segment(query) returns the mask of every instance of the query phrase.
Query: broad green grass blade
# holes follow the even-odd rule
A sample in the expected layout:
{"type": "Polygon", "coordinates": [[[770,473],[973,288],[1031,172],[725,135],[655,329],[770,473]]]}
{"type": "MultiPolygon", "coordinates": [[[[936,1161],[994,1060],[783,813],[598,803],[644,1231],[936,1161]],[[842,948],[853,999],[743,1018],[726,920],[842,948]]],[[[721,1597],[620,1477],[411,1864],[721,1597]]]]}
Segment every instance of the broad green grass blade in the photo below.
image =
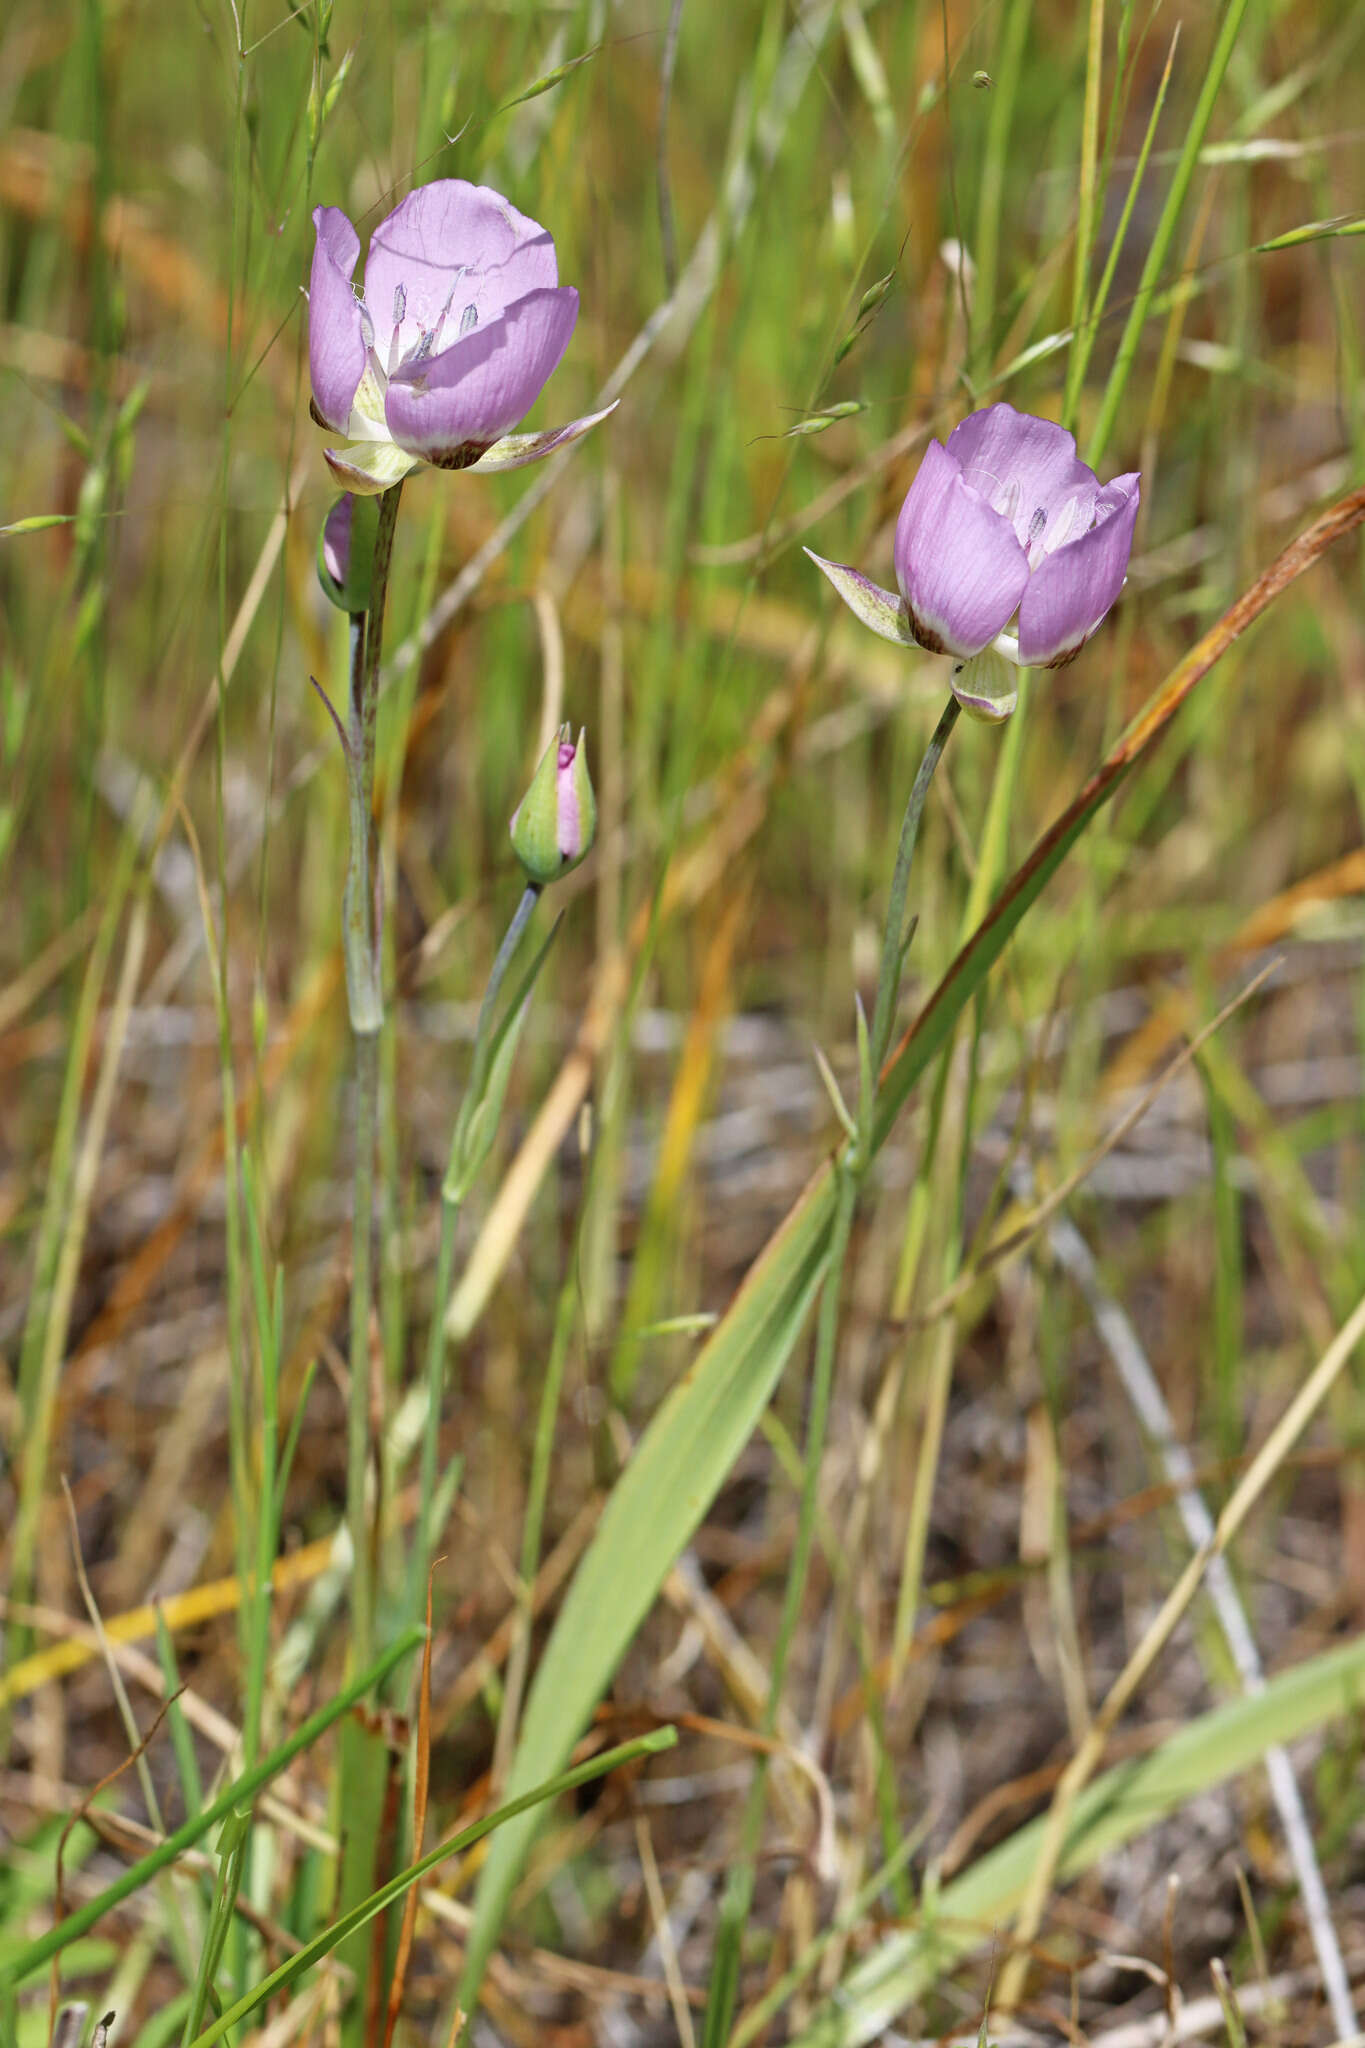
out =
{"type": "MultiPolygon", "coordinates": [[[[1255,1765],[1269,1747],[1291,1741],[1360,1706],[1365,1690],[1365,1635],[1279,1674],[1262,1693],[1233,1700],[1186,1726],[1149,1755],[1119,1765],[1094,1782],[1077,1803],[1074,1826],[1060,1875],[1074,1877],[1194,1796],[1255,1765]]],[[[1002,1929],[1020,1903],[1045,1827],[1046,1815],[1022,1828],[940,1891],[926,1925],[893,1935],[852,1970],[834,1998],[797,2038],[793,2048],[859,2048],[895,2022],[954,1962],[1002,1929]]]]}
{"type": "MultiPolygon", "coordinates": [[[[689,1372],[652,1419],[611,1495],[596,1534],[572,1582],[534,1679],[506,1791],[513,1799],[555,1773],[569,1754],[675,1560],[699,1525],[762,1413],[798,1336],[824,1271],[837,1197],[837,1176],[828,1164],[814,1177],[758,1260],[689,1372]]],[[[883,1070],[873,1142],[880,1148],[906,1101],[1028,911],[1091,820],[1155,743],[1192,690],[1237,637],[1337,539],[1365,521],[1364,488],[1344,499],[1293,541],[1182,662],[1016,874],[961,952],[883,1070]]],[[[499,1832],[480,1881],[460,1997],[470,2011],[538,1817],[530,1813],[499,1832]]]]}
{"type": "MultiPolygon", "coordinates": [[[[600,1524],[570,1588],[533,1681],[507,1787],[509,1801],[552,1774],[567,1756],[672,1566],[688,1543],[758,1422],[797,1339],[823,1274],[835,1201],[835,1176],[827,1173],[813,1184],[755,1266],[725,1317],[689,1371],[656,1412],[609,1499],[600,1524]]],[[[471,2006],[536,1823],[536,1815],[528,1814],[499,1831],[482,1875],[461,1994],[466,2010],[471,2006]]]]}

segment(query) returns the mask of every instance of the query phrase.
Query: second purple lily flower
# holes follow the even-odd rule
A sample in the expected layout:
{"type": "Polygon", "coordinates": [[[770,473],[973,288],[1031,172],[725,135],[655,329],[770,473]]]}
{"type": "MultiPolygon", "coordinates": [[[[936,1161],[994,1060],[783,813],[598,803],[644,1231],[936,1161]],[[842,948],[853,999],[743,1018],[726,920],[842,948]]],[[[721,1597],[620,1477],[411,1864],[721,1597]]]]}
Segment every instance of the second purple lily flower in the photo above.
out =
{"type": "Polygon", "coordinates": [[[552,236],[495,191],[459,180],[442,180],[414,190],[373,230],[360,295],[352,283],[361,248],[356,229],[340,209],[319,206],[312,215],[317,235],[309,289],[309,345],[314,417],[354,445],[324,451],[331,470],[347,491],[380,494],[422,463],[450,469],[505,470],[539,459],[586,432],[613,407],[540,434],[512,434],[563,356],[577,319],[578,293],[560,285],[552,236]]]}
{"type": "Polygon", "coordinates": [[[968,416],[942,444],[932,441],[898,517],[894,551],[899,597],[851,569],[808,552],[857,616],[885,638],[953,656],[953,690],[969,713],[997,722],[1015,707],[1006,664],[1058,667],[1074,658],[1114,603],[1124,583],[1139,502],[1139,475],[1131,472],[1103,486],[1078,456],[1071,432],[1002,402],[968,416]],[[1017,638],[1004,631],[1017,612],[1017,638]]]}

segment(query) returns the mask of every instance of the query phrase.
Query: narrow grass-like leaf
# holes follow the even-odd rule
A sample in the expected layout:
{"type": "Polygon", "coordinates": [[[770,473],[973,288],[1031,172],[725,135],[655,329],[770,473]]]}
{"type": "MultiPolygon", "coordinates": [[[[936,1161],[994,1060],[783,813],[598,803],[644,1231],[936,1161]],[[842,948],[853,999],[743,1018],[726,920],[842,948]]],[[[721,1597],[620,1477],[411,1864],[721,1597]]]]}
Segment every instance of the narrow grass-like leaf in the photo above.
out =
{"type": "Polygon", "coordinates": [[[219,1870],[210,1916],[182,2032],[182,2041],[189,2042],[199,2027],[211,1997],[216,2002],[214,1987],[241,1885],[250,1832],[250,1812],[234,1811],[226,1817],[218,1846],[219,1870]]]}
{"type": "Polygon", "coordinates": [[[297,1978],[393,1904],[441,1862],[475,1844],[523,1812],[640,1757],[661,1752],[677,1743],[676,1730],[669,1725],[609,1750],[535,1788],[454,1835],[392,1879],[290,1957],[230,2007],[192,2043],[192,2048],[208,2048],[269,1997],[293,1984],[297,1978]]]}
{"type": "Polygon", "coordinates": [[[1105,391],[1099,414],[1086,447],[1085,459],[1094,468],[1108,445],[1153,296],[1171,246],[1217,97],[1245,15],[1248,0],[1229,0],[1221,24],[1171,184],[1149,248],[1143,271],[1105,391]]]}
{"type": "Polygon", "coordinates": [[[0,1991],[20,1983],[171,1864],[211,1828],[238,1809],[247,1806],[270,1781],[393,1670],[424,1639],[425,1631],[415,1626],[402,1633],[383,1656],[295,1730],[293,1734],[235,1782],[219,1798],[166,1839],[107,1888],[0,1966],[0,1991]]]}
{"type": "Polygon", "coordinates": [[[533,82],[523,90],[504,102],[496,111],[501,113],[536,98],[553,89],[572,73],[598,55],[600,51],[595,47],[567,60],[533,82]]]}
{"type": "MultiPolygon", "coordinates": [[[[836,1192],[835,1176],[827,1172],[812,1186],[758,1260],[723,1321],[652,1420],[611,1495],[596,1534],[575,1576],[531,1687],[507,1788],[512,1799],[556,1769],[569,1752],[678,1555],[684,1550],[757,1423],[799,1334],[824,1272],[836,1192]]],[[[469,2010],[536,1822],[528,1815],[498,1833],[482,1875],[460,1994],[469,2010]]]]}
{"type": "MultiPolygon", "coordinates": [[[[1365,1638],[1358,1638],[1278,1674],[1260,1694],[1240,1697],[1188,1724],[1148,1755],[1122,1763],[1092,1783],[1077,1801],[1060,1875],[1074,1877],[1193,1797],[1253,1766],[1269,1747],[1289,1742],[1358,1707],[1365,1693],[1365,1638]]],[[[831,2001],[797,2038],[794,2048],[858,2048],[881,2033],[956,1960],[994,1937],[1019,1906],[1042,1841],[1046,1816],[1020,1829],[938,1892],[932,1926],[899,1931],[856,1965],[831,2001]]]]}

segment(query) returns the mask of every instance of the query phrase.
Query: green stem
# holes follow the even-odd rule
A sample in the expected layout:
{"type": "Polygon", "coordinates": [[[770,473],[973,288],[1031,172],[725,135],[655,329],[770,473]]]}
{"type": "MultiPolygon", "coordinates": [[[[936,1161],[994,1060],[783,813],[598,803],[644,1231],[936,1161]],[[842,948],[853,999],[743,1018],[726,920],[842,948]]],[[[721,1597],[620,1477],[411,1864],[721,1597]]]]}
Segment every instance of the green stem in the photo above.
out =
{"type": "MultiPolygon", "coordinates": [[[[370,1405],[370,1327],[372,1296],[372,1237],[380,1035],[383,1022],[382,960],[378,852],[373,818],[378,685],[387,584],[401,485],[395,485],[380,498],[368,613],[351,615],[350,679],[345,733],[350,821],[350,853],[342,916],[348,1001],[355,1055],[355,1120],[347,1469],[347,1522],[352,1552],[350,1661],[352,1670],[364,1668],[371,1656],[374,1631],[374,1555],[367,1506],[367,1482],[371,1456],[370,1405]]],[[[383,1792],[384,1752],[367,1727],[353,1719],[343,1726],[337,1786],[341,1842],[340,1902],[345,1911],[370,1892],[383,1792]]],[[[343,2020],[343,2040],[355,2048],[365,2021],[368,1945],[363,1937],[342,1959],[356,1972],[355,1994],[343,2020]]]]}
{"type": "MultiPolygon", "coordinates": [[[[797,1530],[774,1651],[763,1726],[765,1736],[775,1733],[787,1663],[801,1609],[816,1527],[819,1478],[832,1391],[844,1270],[859,1196],[874,1151],[875,1079],[889,1039],[905,949],[902,935],[909,880],[920,823],[933,776],[961,711],[957,698],[950,697],[932,734],[911,790],[901,827],[887,913],[872,1037],[874,1101],[861,1100],[858,1140],[841,1159],[839,1190],[818,1319],[797,1530]]],[[[722,1902],[701,2048],[722,2048],[729,2038],[739,1991],[743,1938],[751,1907],[765,1800],[767,1758],[759,1756],[742,1822],[740,1849],[722,1902]]]]}
{"type": "MultiPolygon", "coordinates": [[[[774,1651],[762,1731],[771,1738],[776,1728],[786,1667],[802,1602],[815,1527],[818,1483],[831,1395],[843,1273],[860,1184],[856,1170],[844,1164],[820,1306],[797,1530],[774,1651]]],[[[766,1791],[767,1757],[760,1754],[751,1783],[742,1824],[740,1848],[721,1905],[701,2048],[721,2048],[729,2039],[739,1992],[743,1939],[751,1907],[766,1791]]]]}
{"type": "Polygon", "coordinates": [[[370,1654],[373,1609],[366,1486],[369,1457],[369,1329],[372,1293],[371,1245],[378,1074],[378,1036],[383,1018],[376,852],[373,819],[378,681],[386,591],[401,485],[396,485],[382,496],[374,549],[370,607],[366,614],[352,614],[346,757],[350,805],[350,854],[343,920],[347,986],[355,1053],[355,1122],[348,1454],[348,1523],[352,1545],[352,1662],[363,1666],[370,1654]]]}
{"type": "Polygon", "coordinates": [[[383,1019],[378,858],[373,820],[378,686],[386,592],[394,533],[402,486],[398,484],[382,495],[374,546],[369,612],[351,614],[350,677],[346,725],[346,756],[349,804],[350,850],[344,900],[343,933],[348,1001],[352,1030],[357,1037],[379,1033],[383,1019]]]}
{"type": "Polygon", "coordinates": [[[875,1073],[885,1057],[902,973],[904,946],[902,935],[909,878],[922,812],[937,765],[959,716],[961,707],[956,697],[950,697],[935,727],[913,785],[902,822],[885,928],[871,1042],[875,1073]]]}
{"type": "MultiPolygon", "coordinates": [[[[439,1415],[444,1383],[446,1355],[445,1308],[451,1294],[460,1197],[451,1191],[466,1121],[462,1114],[457,1119],[446,1178],[441,1194],[441,1230],[425,1365],[427,1398],[421,1464],[417,1557],[421,1570],[412,1577],[412,1600],[420,1601],[435,1541],[432,1519],[436,1486],[439,1415]]],[[[496,955],[479,1009],[467,1102],[477,1108],[486,1074],[490,1033],[498,995],[541,893],[540,884],[528,883],[496,955]]]]}
{"type": "Polygon", "coordinates": [[[355,1036],[355,1150],[353,1176],[352,1276],[350,1330],[350,1380],[347,1477],[347,1512],[352,1551],[351,1645],[353,1667],[365,1664],[369,1658],[373,1624],[372,1562],[366,1500],[370,1442],[370,1323],[372,1292],[372,1219],[379,1038],[366,1032],[355,1036]]]}
{"type": "Polygon", "coordinates": [[[1164,268],[1222,82],[1246,12],[1248,0],[1229,0],[1204,77],[1194,114],[1185,136],[1173,180],[1150,242],[1144,266],[1096,420],[1085,451],[1085,460],[1093,467],[1099,463],[1113,431],[1119,406],[1158,283],[1164,268]]]}
{"type": "Polygon", "coordinates": [[[425,1630],[412,1627],[397,1639],[373,1668],[359,1675],[256,1766],[242,1773],[218,1798],[186,1822],[96,1896],[0,1964],[0,1991],[8,1990],[27,1979],[62,1949],[87,1934],[101,1918],[149,1883],[235,1810],[247,1810],[258,1794],[299,1755],[309,1748],[424,1640],[425,1630]]]}
{"type": "Polygon", "coordinates": [[[482,1001],[476,1028],[474,1056],[469,1091],[472,1102],[477,1105],[481,1092],[487,1064],[489,1034],[496,1002],[508,969],[513,959],[542,892],[542,884],[528,882],[496,955],[482,1001]]]}
{"type": "Polygon", "coordinates": [[[460,1206],[459,1199],[441,1192],[441,1230],[428,1331],[425,1367],[426,1401],[420,1475],[420,1498],[416,1554],[417,1570],[412,1574],[410,1600],[414,1614],[423,1600],[426,1576],[430,1571],[436,1531],[432,1527],[436,1485],[440,1412],[445,1370],[445,1311],[452,1288],[456,1239],[460,1206]]]}

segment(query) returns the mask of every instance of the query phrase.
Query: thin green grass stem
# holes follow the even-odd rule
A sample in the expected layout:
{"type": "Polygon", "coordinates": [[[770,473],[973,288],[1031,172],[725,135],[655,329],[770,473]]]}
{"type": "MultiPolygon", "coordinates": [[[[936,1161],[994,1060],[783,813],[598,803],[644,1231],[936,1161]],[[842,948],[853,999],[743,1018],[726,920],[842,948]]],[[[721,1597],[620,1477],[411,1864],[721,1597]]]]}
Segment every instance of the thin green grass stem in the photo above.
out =
{"type": "Polygon", "coordinates": [[[182,2032],[182,2044],[188,2044],[200,2028],[234,1918],[237,1899],[242,1884],[250,1832],[249,1814],[235,1810],[225,1820],[218,1847],[219,1867],[212,1906],[182,2032]]]}
{"type": "MultiPolygon", "coordinates": [[[[1167,57],[1105,264],[1083,329],[1074,336],[1068,363],[1068,399],[1062,414],[1062,423],[1073,428],[1098,327],[1107,303],[1158,128],[1172,72],[1179,35],[1178,25],[1169,47],[1167,57]]],[[[1091,451],[1097,461],[1099,453],[1091,451]]]]}
{"type": "Polygon", "coordinates": [[[534,1588],[540,1560],[543,1525],[553,1458],[555,1429],[578,1290],[577,1274],[572,1265],[560,1291],[548,1362],[542,1380],[521,1544],[517,1629],[509,1657],[494,1752],[493,1781],[496,1787],[503,1784],[514,1746],[529,1656],[534,1608],[534,1588]]]}
{"type": "MultiPolygon", "coordinates": [[[[788,1661],[802,1607],[818,1518],[818,1489],[832,1390],[844,1272],[858,1200],[873,1153],[876,1075],[886,1051],[906,952],[903,932],[909,881],[919,829],[932,779],[961,711],[957,698],[950,696],[929,740],[914,781],[902,820],[888,905],[871,1042],[872,1086],[861,1093],[857,1142],[838,1159],[839,1182],[817,1324],[797,1529],[774,1647],[762,1731],[770,1738],[776,1729],[788,1661]]],[[[721,2048],[729,2037],[739,1994],[743,1936],[750,1910],[766,1795],[767,1758],[759,1757],[742,1820],[740,1849],[722,1903],[701,2048],[721,2048]]]]}
{"type": "Polygon", "coordinates": [[[415,1628],[407,1629],[371,1667],[361,1673],[253,1768],[243,1773],[224,1793],[122,1874],[103,1891],[0,1965],[0,1993],[27,1980],[54,1956],[89,1932],[100,1920],[170,1866],[208,1832],[235,1811],[246,1809],[267,1784],[323,1735],[423,1641],[426,1630],[415,1628]]]}
{"type": "Polygon", "coordinates": [[[426,1409],[423,1426],[418,1527],[409,1592],[409,1603],[413,1610],[425,1599],[425,1580],[430,1571],[436,1537],[433,1522],[439,1448],[439,1427],[444,1378],[446,1343],[444,1312],[452,1290],[460,1205],[459,1199],[442,1192],[440,1200],[441,1224],[425,1358],[426,1409]]]}
{"type": "Polygon", "coordinates": [[[1095,468],[1107,448],[1155,291],[1166,262],[1221,85],[1246,12],[1247,0],[1229,0],[1202,85],[1192,120],[1184,138],[1176,170],[1152,240],[1085,455],[1086,463],[1095,468]]]}
{"type": "MultiPolygon", "coordinates": [[[[425,1362],[426,1408],[423,1427],[418,1534],[410,1597],[413,1602],[422,1601],[436,1537],[433,1522],[437,1477],[440,1414],[446,1365],[445,1309],[452,1291],[455,1250],[461,1199],[453,1185],[468,1124],[461,1113],[452,1140],[450,1162],[441,1195],[441,1229],[425,1362]]],[[[487,1075],[497,998],[542,892],[539,885],[528,882],[496,955],[480,1007],[467,1100],[471,1109],[478,1108],[487,1075]]]]}
{"type": "Polygon", "coordinates": [[[1032,0],[1009,0],[1000,32],[998,61],[992,64],[993,81],[977,210],[976,257],[977,372],[981,375],[989,366],[994,347],[993,332],[998,291],[999,254],[1010,137],[1026,38],[1032,11],[1032,0]]]}
{"type": "MultiPolygon", "coordinates": [[[[77,1170],[83,1094],[111,953],[135,874],[138,834],[129,830],[123,838],[75,1008],[52,1143],[43,1207],[35,1238],[28,1303],[19,1350],[16,1391],[23,1432],[19,1503],[11,1540],[8,1594],[14,1604],[30,1599],[37,1555],[52,1435],[75,1278],[73,1259],[79,1249],[71,1237],[75,1206],[71,1195],[77,1170]]],[[[6,1632],[6,1655],[10,1667],[29,1653],[33,1635],[27,1624],[10,1623],[6,1632]]],[[[8,1723],[0,1713],[0,1734],[8,1723]]]]}
{"type": "Polygon", "coordinates": [[[1078,404],[1085,361],[1079,342],[1087,324],[1090,264],[1096,219],[1100,89],[1103,48],[1104,0],[1090,0],[1085,87],[1082,118],[1082,142],[1078,209],[1075,242],[1071,314],[1072,342],[1069,350],[1062,413],[1062,424],[1071,425],[1078,404]]]}
{"type": "Polygon", "coordinates": [[[879,1068],[886,1053],[903,968],[904,950],[903,929],[910,871],[925,801],[939,761],[962,710],[956,697],[950,697],[933,732],[913,785],[902,823],[888,906],[871,1040],[874,1071],[879,1068]]]}
{"type": "MultiPolygon", "coordinates": [[[[367,1500],[371,1455],[370,1325],[373,1293],[372,1242],[380,1051],[383,1009],[377,845],[373,819],[378,685],[387,584],[402,484],[382,494],[375,538],[369,611],[350,617],[350,669],[345,748],[350,818],[350,850],[343,911],[343,944],[354,1055],[354,1135],[347,1467],[347,1523],[351,1549],[350,1660],[353,1671],[370,1663],[373,1642],[375,1550],[367,1500]]],[[[336,1788],[341,1840],[340,1903],[345,1912],[371,1891],[387,1763],[386,1748],[354,1718],[342,1730],[336,1788]]],[[[364,2025],[369,1944],[363,1939],[343,1954],[357,1981],[342,2027],[346,2048],[357,2048],[364,2025]]]]}
{"type": "MultiPolygon", "coordinates": [[[[787,1662],[800,1613],[816,1527],[819,1481],[837,1345],[839,1299],[860,1182],[847,1163],[841,1163],[841,1178],[820,1305],[796,1536],[773,1655],[762,1732],[771,1738],[776,1728],[787,1662]]],[[[761,1755],[755,1767],[742,1822],[739,1851],[721,1905],[701,2048],[722,2048],[729,2038],[739,1994],[743,1938],[750,1914],[766,1796],[767,1758],[761,1755]]]]}
{"type": "Polygon", "coordinates": [[[308,1969],[334,1949],[341,1955],[371,1921],[445,1860],[471,1847],[516,1815],[643,1757],[659,1754],[677,1743],[676,1728],[665,1726],[595,1756],[465,1828],[393,1878],[280,1965],[198,2036],[191,2048],[209,2048],[242,2019],[278,1991],[284,1990],[308,1969]]]}

